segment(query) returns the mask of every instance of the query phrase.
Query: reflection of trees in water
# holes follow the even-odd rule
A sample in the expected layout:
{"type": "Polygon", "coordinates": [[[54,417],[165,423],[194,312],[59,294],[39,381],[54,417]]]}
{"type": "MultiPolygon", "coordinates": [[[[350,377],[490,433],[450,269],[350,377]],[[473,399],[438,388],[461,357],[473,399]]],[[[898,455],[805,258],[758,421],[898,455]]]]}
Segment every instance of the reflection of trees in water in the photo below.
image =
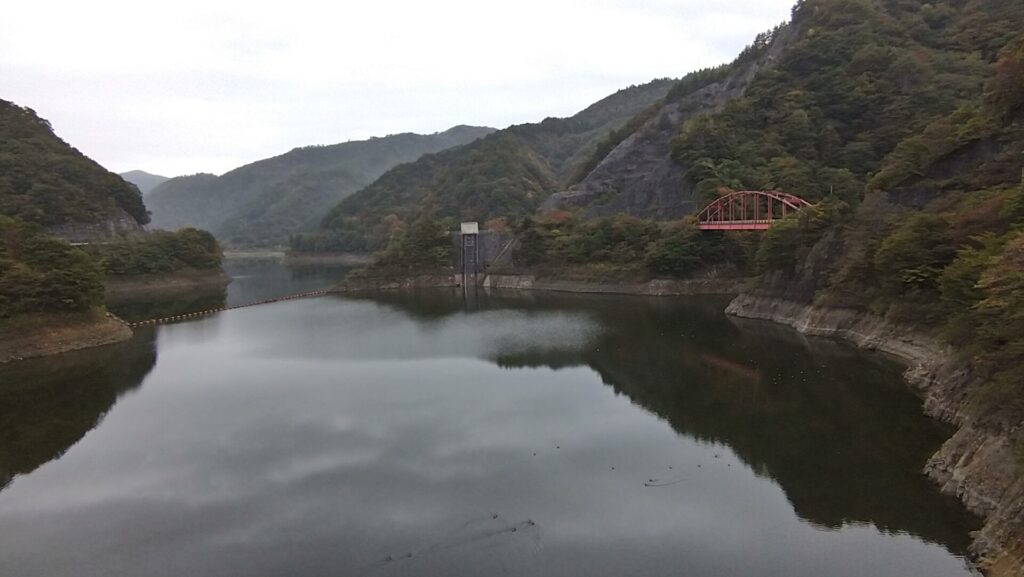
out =
{"type": "MultiPolygon", "coordinates": [[[[800,517],[821,527],[837,528],[846,523],[870,523],[887,532],[907,532],[943,545],[955,554],[965,554],[969,531],[977,526],[954,498],[943,496],[919,471],[950,432],[921,414],[918,400],[903,385],[896,365],[846,346],[819,339],[807,339],[792,331],[766,323],[737,322],[723,315],[724,302],[716,299],[683,299],[569,295],[545,293],[497,294],[480,299],[479,310],[516,308],[528,315],[552,311],[585,311],[600,322],[602,335],[586,349],[539,347],[501,355],[493,361],[505,368],[591,366],[613,389],[666,420],[677,432],[704,441],[726,444],[757,473],[778,481],[800,517]]],[[[463,311],[460,300],[444,291],[423,291],[414,298],[401,294],[371,297],[424,321],[463,311]]]]}
{"type": "Polygon", "coordinates": [[[286,281],[310,279],[340,279],[353,267],[349,265],[339,264],[323,264],[319,263],[298,265],[288,264],[277,258],[229,258],[224,261],[225,272],[234,277],[257,277],[261,279],[272,279],[276,281],[286,281]]]}
{"type": "Polygon", "coordinates": [[[143,293],[133,297],[121,297],[107,303],[108,309],[127,321],[138,321],[168,317],[251,303],[259,300],[289,295],[301,291],[327,288],[345,274],[346,268],[337,266],[319,266],[290,269],[278,261],[254,259],[250,260],[228,260],[225,265],[226,271],[235,278],[227,287],[203,288],[161,296],[143,293]]]}
{"type": "Polygon", "coordinates": [[[122,300],[108,303],[109,310],[124,319],[131,322],[153,319],[223,308],[226,303],[226,288],[217,288],[212,290],[198,291],[190,291],[161,298],[150,296],[140,300],[122,300]]]}
{"type": "Polygon", "coordinates": [[[291,267],[276,259],[226,259],[224,265],[225,271],[234,279],[228,288],[228,304],[232,306],[244,304],[260,300],[279,297],[304,291],[325,289],[335,284],[346,274],[348,267],[341,265],[319,265],[291,267]]]}
{"type": "Polygon", "coordinates": [[[343,278],[352,267],[348,265],[318,264],[309,265],[289,266],[287,268],[293,280],[306,280],[310,279],[315,280],[326,279],[335,282],[343,278]]]}
{"type": "Polygon", "coordinates": [[[129,342],[55,356],[24,361],[0,367],[0,489],[5,488],[16,475],[27,474],[61,455],[99,424],[121,395],[139,386],[156,362],[155,340],[153,330],[139,331],[129,342]]]}
{"type": "Polygon", "coordinates": [[[418,321],[428,321],[439,320],[464,311],[462,296],[462,289],[439,288],[422,290],[402,290],[346,294],[343,298],[350,300],[371,302],[380,305],[399,311],[418,321]]]}
{"type": "MultiPolygon", "coordinates": [[[[756,472],[778,481],[800,518],[832,529],[851,522],[869,522],[884,531],[907,532],[943,545],[956,554],[965,554],[969,533],[976,521],[965,514],[956,499],[942,495],[920,472],[928,456],[937,449],[949,431],[920,413],[919,403],[900,381],[898,367],[836,344],[818,341],[810,348],[790,331],[762,327],[758,333],[734,330],[731,342],[710,347],[698,336],[681,336],[690,324],[685,316],[650,315],[650,325],[642,331],[627,323],[616,325],[621,330],[609,331],[599,350],[586,355],[586,362],[598,371],[606,383],[669,422],[678,433],[726,444],[756,472]]],[[[730,324],[721,317],[716,324],[730,324]]]]}

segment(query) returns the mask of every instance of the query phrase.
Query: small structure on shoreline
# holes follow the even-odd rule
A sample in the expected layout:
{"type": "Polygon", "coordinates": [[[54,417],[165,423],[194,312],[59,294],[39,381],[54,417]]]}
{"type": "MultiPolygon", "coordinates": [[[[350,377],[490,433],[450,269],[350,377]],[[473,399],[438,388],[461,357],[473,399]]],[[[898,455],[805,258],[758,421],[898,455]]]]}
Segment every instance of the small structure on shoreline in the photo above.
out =
{"type": "Polygon", "coordinates": [[[477,274],[479,271],[479,226],[477,222],[462,222],[460,232],[460,266],[457,270],[461,273],[463,286],[477,285],[477,274]]]}
{"type": "Polygon", "coordinates": [[[515,237],[513,233],[507,231],[481,230],[479,224],[471,221],[461,223],[460,229],[451,235],[454,246],[454,267],[457,284],[463,286],[477,285],[490,267],[508,262],[515,237]]]}

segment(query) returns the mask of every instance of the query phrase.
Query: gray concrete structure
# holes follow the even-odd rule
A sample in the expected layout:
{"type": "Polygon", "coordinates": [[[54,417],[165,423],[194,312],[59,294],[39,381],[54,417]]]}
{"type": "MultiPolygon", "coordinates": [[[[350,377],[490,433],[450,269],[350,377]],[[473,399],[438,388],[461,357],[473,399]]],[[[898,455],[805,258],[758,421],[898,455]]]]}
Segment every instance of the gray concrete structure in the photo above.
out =
{"type": "Polygon", "coordinates": [[[510,252],[510,246],[515,237],[511,232],[481,231],[477,226],[469,226],[477,223],[464,223],[460,230],[452,234],[455,271],[460,283],[466,285],[477,284],[489,267],[506,260],[510,252]]]}

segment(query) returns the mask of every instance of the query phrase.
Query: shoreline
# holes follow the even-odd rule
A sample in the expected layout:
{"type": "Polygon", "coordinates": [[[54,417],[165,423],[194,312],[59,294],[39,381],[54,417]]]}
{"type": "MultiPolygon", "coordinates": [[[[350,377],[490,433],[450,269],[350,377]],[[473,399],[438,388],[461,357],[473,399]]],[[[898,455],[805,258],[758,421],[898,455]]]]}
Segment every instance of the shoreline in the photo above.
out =
{"type": "MultiPolygon", "coordinates": [[[[983,518],[984,525],[971,535],[972,566],[993,577],[1009,577],[1024,574],[1024,467],[1009,432],[983,425],[964,411],[964,401],[973,383],[970,375],[951,347],[921,332],[860,310],[820,307],[806,303],[744,292],[751,284],[750,278],[710,278],[683,280],[655,279],[644,282],[598,282],[506,274],[484,275],[479,287],[483,289],[653,296],[733,295],[724,311],[727,315],[783,324],[802,334],[843,340],[862,349],[880,351],[900,358],[907,366],[902,378],[921,397],[923,414],[954,425],[957,429],[928,460],[922,471],[945,493],[956,496],[967,509],[983,518]]],[[[0,333],[0,353],[0,363],[56,354],[115,343],[131,338],[132,332],[126,322],[110,314],[70,319],[50,316],[20,319],[0,333]]],[[[213,286],[223,288],[232,280],[222,271],[191,272],[183,274],[130,277],[108,285],[108,299],[143,299],[213,286]]],[[[348,277],[327,292],[338,294],[428,288],[455,288],[461,286],[461,276],[449,273],[394,277],[348,277]]]]}
{"type": "Polygon", "coordinates": [[[283,254],[282,259],[285,265],[295,267],[329,265],[359,266],[374,263],[374,258],[372,254],[349,253],[297,253],[287,252],[283,254]]]}
{"type": "MultiPolygon", "coordinates": [[[[971,386],[970,375],[951,347],[910,327],[895,325],[870,313],[852,309],[836,309],[771,297],[758,296],[745,291],[753,285],[749,278],[714,278],[683,280],[654,279],[646,282],[597,282],[536,277],[532,275],[485,274],[479,285],[483,290],[498,289],[651,296],[733,295],[724,312],[730,316],[768,321],[788,326],[802,334],[842,340],[862,349],[884,352],[900,359],[907,367],[903,374],[904,381],[922,400],[923,414],[954,425],[957,429],[928,460],[922,472],[945,493],[956,496],[965,507],[985,520],[982,528],[971,534],[971,566],[992,577],[1018,577],[1024,574],[1024,463],[1020,462],[1008,434],[978,424],[962,410],[966,391],[971,386]]],[[[425,274],[405,277],[361,277],[345,279],[329,292],[342,294],[381,290],[403,290],[423,288],[451,288],[461,286],[459,274],[425,274]]]]}
{"type": "MultiPolygon", "coordinates": [[[[35,314],[8,320],[0,329],[0,364],[103,346],[128,340],[134,335],[129,324],[112,313],[105,311],[101,313],[68,315],[52,314],[35,314]]],[[[165,298],[193,292],[216,290],[221,291],[233,280],[222,269],[210,271],[186,271],[167,274],[141,275],[106,279],[104,300],[107,305],[121,304],[165,298]]]]}
{"type": "MultiPolygon", "coordinates": [[[[750,279],[731,277],[715,277],[692,279],[653,279],[642,282],[599,282],[510,274],[487,274],[482,276],[479,288],[486,290],[532,290],[592,294],[610,294],[656,296],[738,295],[750,279]]],[[[386,290],[405,290],[423,288],[457,288],[462,286],[460,274],[433,274],[427,273],[407,276],[347,277],[327,292],[340,294],[386,290]]]]}
{"type": "Polygon", "coordinates": [[[283,260],[286,253],[282,250],[269,249],[235,250],[226,249],[222,252],[224,260],[283,260]]]}
{"type": "Polygon", "coordinates": [[[128,340],[134,335],[131,328],[121,319],[110,313],[104,313],[91,318],[85,316],[69,319],[63,316],[41,315],[31,315],[13,320],[13,325],[0,330],[0,364],[53,355],[112,344],[128,340]],[[10,332],[17,332],[16,338],[10,338],[10,332]]]}
{"type": "Polygon", "coordinates": [[[294,267],[333,265],[359,266],[374,263],[373,254],[355,253],[298,253],[280,249],[238,249],[236,250],[224,250],[223,255],[225,260],[245,261],[268,260],[281,261],[285,266],[294,267]]]}

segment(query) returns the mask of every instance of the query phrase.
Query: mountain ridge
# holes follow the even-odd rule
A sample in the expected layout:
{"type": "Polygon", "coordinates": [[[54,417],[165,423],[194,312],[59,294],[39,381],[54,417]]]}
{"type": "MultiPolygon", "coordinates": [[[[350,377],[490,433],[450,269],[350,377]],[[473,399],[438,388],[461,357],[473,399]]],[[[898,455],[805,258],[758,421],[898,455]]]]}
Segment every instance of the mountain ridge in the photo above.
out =
{"type": "Polygon", "coordinates": [[[147,195],[150,192],[157,186],[170,179],[169,177],[154,174],[138,169],[124,172],[119,174],[122,178],[138,187],[143,196],[147,195]]]}
{"type": "Polygon", "coordinates": [[[459,125],[444,131],[427,135],[404,133],[330,145],[315,145],[295,148],[283,154],[249,163],[220,175],[201,174],[172,178],[158,186],[146,198],[152,212],[154,227],[171,229],[186,226],[208,229],[228,244],[239,246],[272,246],[286,243],[289,235],[313,228],[327,209],[341,198],[364,186],[395,165],[415,160],[424,154],[464,144],[492,132],[491,128],[459,125]]]}
{"type": "Polygon", "coordinates": [[[39,117],[32,109],[0,99],[0,214],[45,227],[53,233],[60,235],[106,236],[117,230],[138,230],[150,220],[138,188],[100,165],[57,136],[49,122],[39,117]]]}
{"type": "Polygon", "coordinates": [[[663,78],[622,89],[588,106],[573,116],[511,126],[464,147],[427,156],[413,163],[398,167],[336,205],[324,218],[317,234],[296,239],[292,248],[303,250],[373,251],[382,248],[389,237],[423,215],[435,214],[439,216],[484,221],[492,217],[532,214],[551,193],[561,188],[596,149],[601,141],[640,112],[666,96],[676,83],[674,79],[663,78]]]}

